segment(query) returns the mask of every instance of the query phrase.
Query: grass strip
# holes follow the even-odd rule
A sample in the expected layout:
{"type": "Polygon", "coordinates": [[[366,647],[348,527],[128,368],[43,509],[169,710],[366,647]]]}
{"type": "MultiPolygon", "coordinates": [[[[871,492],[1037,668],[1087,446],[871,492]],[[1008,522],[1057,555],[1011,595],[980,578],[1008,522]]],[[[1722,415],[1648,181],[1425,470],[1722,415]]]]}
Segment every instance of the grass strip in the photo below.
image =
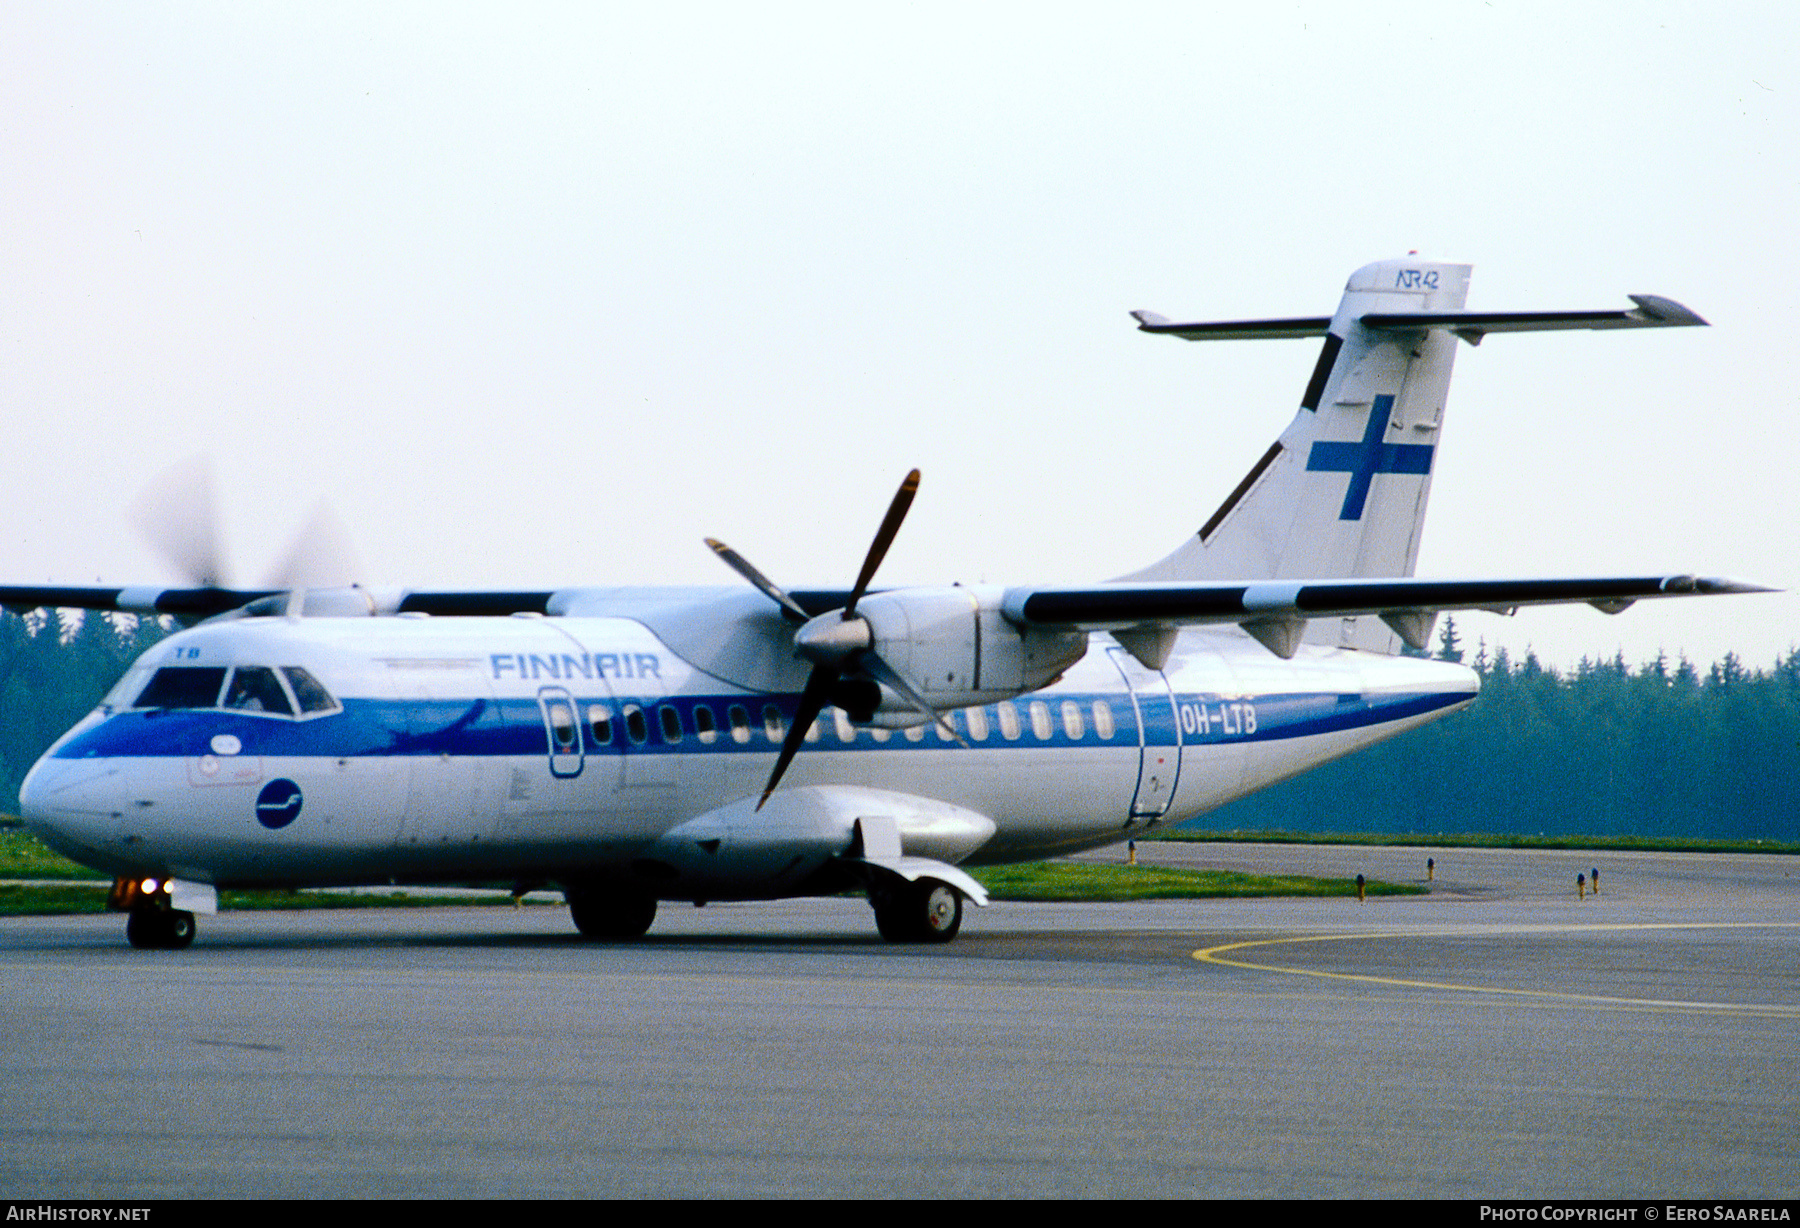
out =
{"type": "Polygon", "coordinates": [[[54,852],[33,835],[19,827],[0,826],[0,878],[91,880],[96,877],[96,871],[80,865],[54,852]]]}
{"type": "MultiPolygon", "coordinates": [[[[1355,896],[1355,879],[1249,874],[1231,871],[1059,862],[1043,862],[973,868],[968,871],[997,899],[1036,902],[1126,902],[1150,899],[1182,899],[1355,896]]],[[[1381,896],[1427,894],[1424,886],[1368,881],[1366,893],[1381,896]]]]}

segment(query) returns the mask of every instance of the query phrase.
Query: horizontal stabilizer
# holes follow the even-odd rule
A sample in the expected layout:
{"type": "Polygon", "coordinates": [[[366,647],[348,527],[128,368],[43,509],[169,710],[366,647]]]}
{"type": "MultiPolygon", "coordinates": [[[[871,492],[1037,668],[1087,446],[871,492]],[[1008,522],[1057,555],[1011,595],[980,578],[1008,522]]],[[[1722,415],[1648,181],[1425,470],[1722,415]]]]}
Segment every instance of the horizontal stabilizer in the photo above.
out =
{"type": "MultiPolygon", "coordinates": [[[[1704,326],[1708,322],[1680,303],[1659,296],[1628,295],[1637,306],[1634,310],[1618,311],[1371,313],[1356,317],[1358,323],[1377,332],[1449,331],[1475,345],[1488,333],[1662,327],[1704,326]]],[[[1326,336],[1332,323],[1330,317],[1318,317],[1248,321],[1174,323],[1151,311],[1131,311],[1142,332],[1170,335],[1193,341],[1315,338],[1326,336]]]]}
{"type": "Polygon", "coordinates": [[[1138,320],[1140,330],[1148,333],[1173,335],[1188,340],[1235,340],[1316,338],[1326,335],[1331,322],[1330,317],[1196,323],[1173,323],[1153,312],[1133,310],[1132,315],[1138,320]]]}
{"type": "Polygon", "coordinates": [[[1536,312],[1508,313],[1460,312],[1413,314],[1367,314],[1359,321],[1366,327],[1380,331],[1447,330],[1476,345],[1486,333],[1703,326],[1708,322],[1681,304],[1658,296],[1628,295],[1638,308],[1628,311],[1536,312]]]}

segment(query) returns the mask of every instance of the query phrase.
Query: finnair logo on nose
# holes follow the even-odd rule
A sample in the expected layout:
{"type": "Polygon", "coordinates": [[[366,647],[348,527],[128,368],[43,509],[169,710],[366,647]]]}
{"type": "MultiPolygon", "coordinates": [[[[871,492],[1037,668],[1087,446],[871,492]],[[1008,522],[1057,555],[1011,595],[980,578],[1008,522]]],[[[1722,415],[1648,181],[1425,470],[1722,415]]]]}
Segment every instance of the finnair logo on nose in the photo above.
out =
{"type": "Polygon", "coordinates": [[[295,782],[285,779],[275,779],[264,786],[257,798],[256,811],[258,821],[264,826],[271,829],[279,829],[293,822],[301,811],[303,800],[300,788],[295,782]]]}

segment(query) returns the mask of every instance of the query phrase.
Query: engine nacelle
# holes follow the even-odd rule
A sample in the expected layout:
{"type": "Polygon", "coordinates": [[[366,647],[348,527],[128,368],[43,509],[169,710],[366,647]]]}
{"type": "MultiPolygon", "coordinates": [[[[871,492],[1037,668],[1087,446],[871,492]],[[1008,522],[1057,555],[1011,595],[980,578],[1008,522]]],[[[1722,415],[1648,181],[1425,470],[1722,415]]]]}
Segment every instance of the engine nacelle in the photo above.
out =
{"type": "MultiPolygon", "coordinates": [[[[1089,639],[1085,631],[1018,627],[1000,612],[1005,590],[996,586],[911,588],[866,595],[855,612],[869,624],[874,652],[909,681],[937,708],[948,709],[999,701],[1049,684],[1086,654],[1089,639]]],[[[883,686],[875,722],[916,724],[924,719],[905,699],[883,686]]]]}
{"type": "Polygon", "coordinates": [[[947,802],[858,786],[813,786],[781,790],[772,795],[759,811],[757,798],[746,798],[698,816],[671,829],[645,848],[633,866],[638,885],[666,899],[778,899],[815,888],[837,891],[850,884],[831,876],[831,863],[852,853],[857,822],[885,821],[897,835],[901,856],[943,862],[945,881],[958,881],[950,867],[976,851],[995,834],[995,822],[986,816],[947,802]]]}

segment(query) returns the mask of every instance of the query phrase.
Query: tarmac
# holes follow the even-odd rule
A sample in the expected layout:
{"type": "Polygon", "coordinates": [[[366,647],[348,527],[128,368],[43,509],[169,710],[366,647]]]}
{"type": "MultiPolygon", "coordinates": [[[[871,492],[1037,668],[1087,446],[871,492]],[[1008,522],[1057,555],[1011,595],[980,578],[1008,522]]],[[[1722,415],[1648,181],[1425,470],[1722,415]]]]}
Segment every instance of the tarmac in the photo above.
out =
{"type": "Polygon", "coordinates": [[[557,906],[232,913],[202,919],[199,941],[185,953],[129,950],[118,915],[0,920],[0,1198],[407,1197],[925,1197],[1794,1198],[1800,1185],[1792,1144],[1800,1135],[1800,857],[1159,843],[1140,846],[1142,861],[1419,882],[1435,858],[1434,894],[1422,897],[993,906],[968,912],[961,937],[945,947],[888,946],[856,899],[665,907],[641,944],[587,944],[557,906]],[[1602,892],[1577,898],[1574,876],[1597,868],[1602,892]]]}

